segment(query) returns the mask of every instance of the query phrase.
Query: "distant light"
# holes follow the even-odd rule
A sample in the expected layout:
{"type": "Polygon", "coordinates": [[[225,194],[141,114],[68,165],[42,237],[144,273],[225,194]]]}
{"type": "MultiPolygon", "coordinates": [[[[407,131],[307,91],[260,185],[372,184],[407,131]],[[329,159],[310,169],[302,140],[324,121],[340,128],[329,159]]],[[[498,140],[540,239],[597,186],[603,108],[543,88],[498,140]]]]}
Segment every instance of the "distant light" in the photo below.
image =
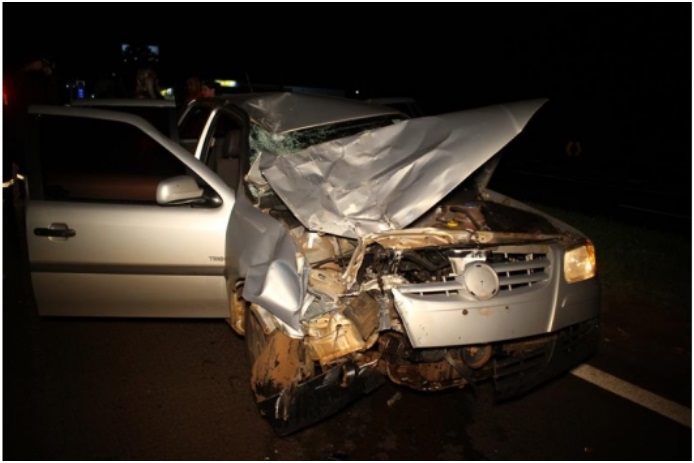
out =
{"type": "Polygon", "coordinates": [[[358,95],[360,94],[360,92],[357,88],[357,90],[355,90],[355,94],[358,95]]]}
{"type": "Polygon", "coordinates": [[[166,100],[175,100],[175,93],[174,88],[167,88],[160,91],[161,96],[166,100]]]}
{"type": "Polygon", "coordinates": [[[75,81],[74,82],[75,94],[75,98],[78,99],[85,99],[87,95],[86,96],[85,85],[85,81],[83,80],[77,80],[75,81]]]}
{"type": "Polygon", "coordinates": [[[222,87],[237,87],[237,81],[233,80],[225,80],[215,79],[215,82],[219,84],[222,87]]]}

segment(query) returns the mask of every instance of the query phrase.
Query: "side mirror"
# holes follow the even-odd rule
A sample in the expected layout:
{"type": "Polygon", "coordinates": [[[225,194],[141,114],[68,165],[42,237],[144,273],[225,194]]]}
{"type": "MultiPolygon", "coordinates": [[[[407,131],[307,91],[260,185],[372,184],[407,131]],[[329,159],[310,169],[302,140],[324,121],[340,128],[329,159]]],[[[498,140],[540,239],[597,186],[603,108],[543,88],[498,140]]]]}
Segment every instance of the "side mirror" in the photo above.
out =
{"type": "Polygon", "coordinates": [[[193,177],[185,175],[165,179],[160,181],[157,187],[156,198],[158,204],[163,205],[175,205],[195,203],[204,200],[203,195],[203,189],[199,187],[193,177]]]}

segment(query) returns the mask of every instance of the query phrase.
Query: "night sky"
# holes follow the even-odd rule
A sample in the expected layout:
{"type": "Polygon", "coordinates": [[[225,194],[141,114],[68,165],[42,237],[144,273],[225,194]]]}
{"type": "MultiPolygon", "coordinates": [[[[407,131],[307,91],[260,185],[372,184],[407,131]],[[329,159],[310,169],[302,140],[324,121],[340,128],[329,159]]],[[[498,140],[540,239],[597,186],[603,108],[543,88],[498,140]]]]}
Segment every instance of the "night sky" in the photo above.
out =
{"type": "Polygon", "coordinates": [[[445,99],[450,107],[537,96],[577,99],[620,98],[685,98],[691,89],[691,4],[544,4],[511,5],[501,4],[455,5],[383,4],[380,9],[391,13],[378,15],[370,4],[301,5],[225,4],[189,5],[170,3],[152,5],[157,15],[136,11],[142,6],[133,3],[68,5],[38,15],[35,5],[4,3],[3,8],[3,60],[6,66],[43,53],[56,61],[64,73],[76,77],[119,66],[120,43],[157,44],[161,49],[160,73],[163,80],[176,80],[193,73],[207,76],[248,74],[252,79],[285,84],[358,88],[374,94],[407,94],[430,99],[445,99]]]}
{"type": "Polygon", "coordinates": [[[546,110],[562,116],[561,137],[581,138],[594,158],[608,159],[603,164],[634,160],[641,177],[656,169],[659,183],[668,183],[668,176],[691,189],[692,11],[691,3],[649,4],[449,4],[384,3],[377,8],[368,3],[324,4],[254,4],[250,3],[202,4],[157,3],[146,8],[158,13],[145,13],[137,3],[97,4],[63,4],[39,15],[40,4],[3,3],[3,61],[5,74],[37,54],[51,57],[64,79],[89,79],[103,72],[121,72],[120,43],[160,45],[159,75],[164,85],[180,85],[188,75],[242,79],[247,76],[255,83],[341,88],[347,91],[360,90],[361,96],[412,96],[430,114],[519,99],[547,97],[553,106],[546,110]]]}

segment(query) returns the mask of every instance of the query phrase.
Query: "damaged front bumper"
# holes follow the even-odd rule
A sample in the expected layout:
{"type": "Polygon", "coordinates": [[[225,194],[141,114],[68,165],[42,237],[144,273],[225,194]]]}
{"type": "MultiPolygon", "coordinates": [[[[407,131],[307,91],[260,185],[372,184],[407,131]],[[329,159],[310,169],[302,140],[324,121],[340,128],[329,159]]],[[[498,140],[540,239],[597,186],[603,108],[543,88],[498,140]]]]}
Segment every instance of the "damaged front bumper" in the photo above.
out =
{"type": "MultiPolygon", "coordinates": [[[[597,318],[568,327],[557,332],[523,339],[493,344],[494,356],[483,369],[473,370],[462,366],[470,375],[464,374],[450,385],[461,387],[467,384],[474,386],[491,380],[494,385],[496,399],[502,400],[521,395],[539,384],[568,370],[590,356],[596,351],[599,338],[599,323],[597,318]]],[[[267,417],[278,435],[287,435],[332,415],[364,395],[368,394],[384,383],[387,375],[397,383],[406,384],[392,378],[387,352],[384,356],[361,365],[350,362],[333,368],[304,382],[285,388],[279,393],[259,403],[260,412],[267,417]]],[[[428,390],[437,390],[441,388],[433,387],[428,390]]]]}
{"type": "Polygon", "coordinates": [[[505,356],[493,360],[492,364],[496,398],[500,400],[511,398],[522,394],[543,382],[557,376],[575,366],[596,352],[599,339],[599,319],[594,319],[571,326],[556,333],[529,339],[519,342],[509,343],[504,346],[505,356]]]}
{"type": "Polygon", "coordinates": [[[303,382],[284,389],[278,394],[263,401],[258,404],[261,413],[269,419],[276,432],[280,435],[286,435],[315,423],[337,412],[362,396],[369,393],[385,382],[385,378],[377,368],[376,361],[360,366],[350,363],[335,367],[322,374],[303,382]]]}

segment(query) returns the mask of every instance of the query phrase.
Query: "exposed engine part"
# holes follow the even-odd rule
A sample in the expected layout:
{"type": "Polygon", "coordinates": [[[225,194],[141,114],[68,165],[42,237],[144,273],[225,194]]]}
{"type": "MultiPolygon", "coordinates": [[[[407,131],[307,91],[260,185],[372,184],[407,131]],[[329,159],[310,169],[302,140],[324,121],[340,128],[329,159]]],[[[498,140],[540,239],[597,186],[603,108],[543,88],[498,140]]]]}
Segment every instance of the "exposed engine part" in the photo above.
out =
{"type": "Polygon", "coordinates": [[[479,369],[488,363],[492,356],[492,346],[488,344],[487,345],[477,346],[467,346],[459,349],[462,359],[468,367],[475,369],[479,369]]]}
{"type": "Polygon", "coordinates": [[[312,292],[327,296],[331,301],[335,301],[342,295],[343,295],[346,289],[340,278],[340,273],[338,269],[325,266],[321,268],[314,268],[310,270],[309,281],[312,292]]]}
{"type": "Polygon", "coordinates": [[[445,349],[430,349],[420,350],[411,348],[405,337],[395,333],[388,333],[381,336],[379,343],[379,348],[382,353],[382,367],[393,383],[404,385],[416,390],[425,391],[433,391],[456,387],[463,387],[474,379],[472,374],[468,375],[460,374],[466,368],[462,361],[455,361],[455,366],[449,359],[451,353],[445,349]]]}
{"type": "Polygon", "coordinates": [[[451,264],[449,259],[441,250],[434,248],[428,248],[415,250],[397,251],[386,249],[375,244],[365,256],[363,265],[359,272],[357,281],[361,282],[376,277],[386,275],[400,275],[410,282],[427,282],[441,279],[450,273],[451,264]]]}
{"type": "Polygon", "coordinates": [[[300,246],[302,252],[306,257],[309,263],[314,264],[324,261],[333,261],[342,264],[341,259],[345,258],[348,260],[350,254],[356,245],[355,241],[331,235],[307,231],[302,225],[294,228],[290,229],[290,234],[300,246]]]}
{"type": "Polygon", "coordinates": [[[365,338],[356,325],[339,311],[332,311],[315,318],[305,321],[307,336],[303,339],[310,359],[319,361],[322,366],[353,353],[367,349],[376,342],[379,335],[375,332],[365,338]]]}
{"type": "Polygon", "coordinates": [[[436,219],[440,227],[453,230],[458,230],[462,229],[469,230],[484,230],[488,229],[481,204],[477,202],[471,202],[460,205],[448,205],[437,208],[436,219]]]}
{"type": "Polygon", "coordinates": [[[455,358],[451,355],[451,351],[446,351],[445,359],[452,368],[472,387],[475,388],[475,383],[473,379],[472,372],[463,362],[455,358]]]}
{"type": "Polygon", "coordinates": [[[491,345],[470,346],[450,348],[413,349],[406,336],[393,332],[389,332],[381,335],[378,346],[381,353],[381,368],[393,382],[421,391],[432,391],[475,384],[490,378],[492,374],[492,367],[493,349],[491,345]]]}
{"type": "Polygon", "coordinates": [[[356,297],[352,298],[344,311],[344,315],[349,318],[359,331],[364,341],[379,329],[379,315],[381,308],[380,302],[369,292],[362,292],[356,297]]]}
{"type": "Polygon", "coordinates": [[[391,299],[384,295],[380,295],[377,299],[379,303],[379,322],[378,331],[385,331],[391,329],[391,308],[393,304],[391,299]]]}

